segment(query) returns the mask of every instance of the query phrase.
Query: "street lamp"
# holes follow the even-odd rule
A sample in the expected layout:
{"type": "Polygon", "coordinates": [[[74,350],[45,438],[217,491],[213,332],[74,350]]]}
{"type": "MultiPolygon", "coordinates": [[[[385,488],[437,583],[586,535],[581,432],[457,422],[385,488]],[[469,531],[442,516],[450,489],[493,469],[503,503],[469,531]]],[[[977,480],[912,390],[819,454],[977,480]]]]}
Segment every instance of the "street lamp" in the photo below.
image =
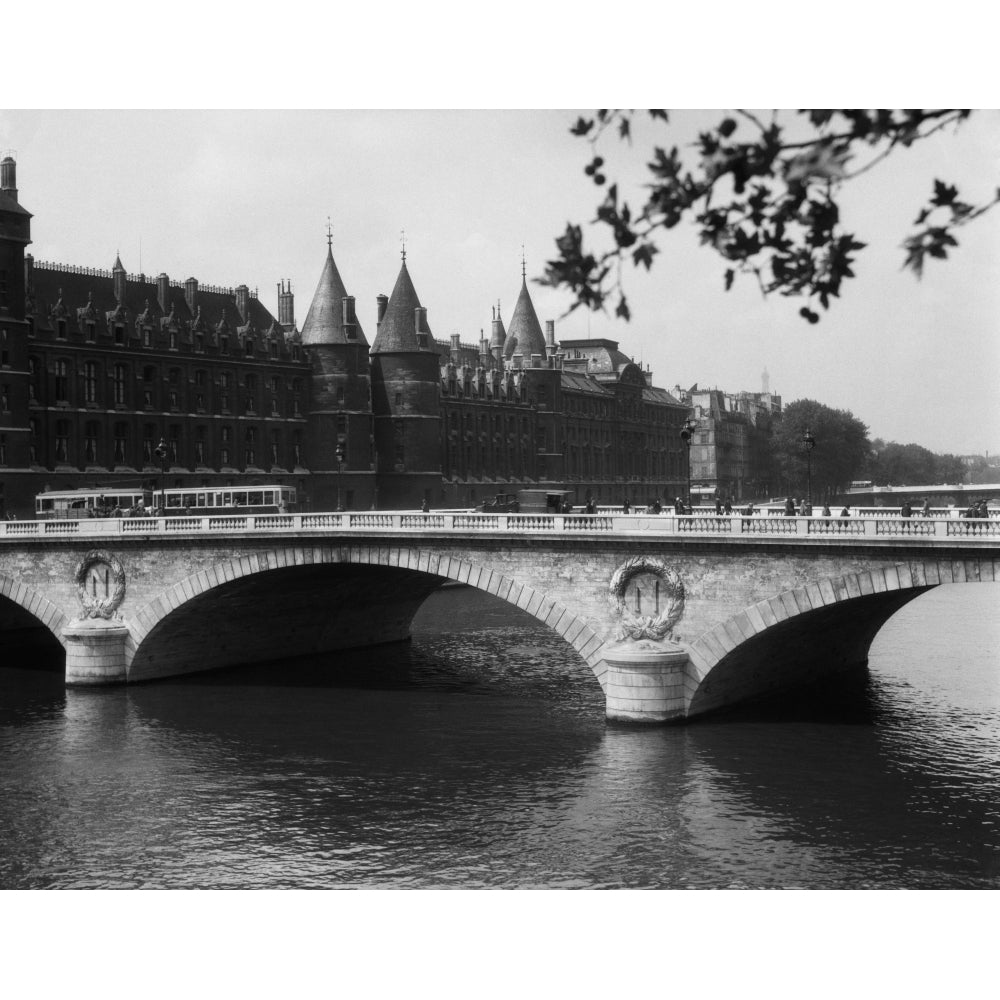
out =
{"type": "Polygon", "coordinates": [[[161,489],[161,500],[160,507],[165,509],[165,487],[166,477],[168,470],[168,450],[165,440],[162,436],[158,444],[154,451],[154,455],[160,460],[161,473],[163,480],[163,486],[161,489]]]}
{"type": "Polygon", "coordinates": [[[343,440],[339,440],[336,446],[337,474],[337,512],[344,510],[341,503],[341,478],[343,470],[343,464],[345,456],[345,448],[343,440]]]}
{"type": "Polygon", "coordinates": [[[806,499],[807,505],[811,506],[811,452],[816,443],[815,438],[811,435],[810,430],[806,428],[802,438],[802,442],[806,450],[807,462],[807,494],[806,499]]]}
{"type": "Polygon", "coordinates": [[[688,484],[687,495],[687,506],[688,512],[692,512],[691,493],[691,448],[693,433],[697,427],[697,423],[689,417],[685,422],[680,431],[680,436],[687,448],[687,480],[688,484]]]}

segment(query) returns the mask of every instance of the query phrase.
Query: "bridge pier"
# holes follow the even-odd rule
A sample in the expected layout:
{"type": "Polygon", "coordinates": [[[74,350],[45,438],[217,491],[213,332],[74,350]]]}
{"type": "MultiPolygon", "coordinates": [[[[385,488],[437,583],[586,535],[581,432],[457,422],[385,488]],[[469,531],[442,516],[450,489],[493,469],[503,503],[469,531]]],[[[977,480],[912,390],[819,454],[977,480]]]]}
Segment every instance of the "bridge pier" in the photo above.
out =
{"type": "Polygon", "coordinates": [[[605,651],[604,660],[607,666],[606,683],[606,718],[611,721],[646,724],[655,724],[684,719],[686,712],[685,687],[688,652],[672,642],[642,642],[612,646],[605,651]]]}
{"type": "Polygon", "coordinates": [[[66,641],[66,658],[65,683],[71,686],[91,686],[124,683],[126,679],[126,640],[129,634],[128,628],[120,621],[97,619],[84,619],[73,622],[62,629],[62,634],[66,641]]]}

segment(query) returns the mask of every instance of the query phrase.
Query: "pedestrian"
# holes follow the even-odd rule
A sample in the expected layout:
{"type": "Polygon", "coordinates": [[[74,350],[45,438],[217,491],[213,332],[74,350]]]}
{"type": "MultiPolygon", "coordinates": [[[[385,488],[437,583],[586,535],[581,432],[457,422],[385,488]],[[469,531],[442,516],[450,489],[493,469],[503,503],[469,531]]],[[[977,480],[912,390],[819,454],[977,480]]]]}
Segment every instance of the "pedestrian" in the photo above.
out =
{"type": "Polygon", "coordinates": [[[622,511],[625,514],[630,514],[631,510],[631,506],[628,498],[626,497],[623,504],[622,511]]]}
{"type": "Polygon", "coordinates": [[[908,500],[904,500],[901,506],[900,513],[900,518],[910,518],[912,514],[912,508],[908,500]]]}
{"type": "Polygon", "coordinates": [[[724,510],[726,515],[731,515],[733,511],[733,504],[731,498],[727,497],[724,506],[724,510]]]}
{"type": "Polygon", "coordinates": [[[796,504],[793,498],[786,498],[785,505],[784,516],[793,517],[796,515],[796,504]]]}
{"type": "Polygon", "coordinates": [[[850,513],[847,507],[844,505],[840,514],[840,518],[850,518],[850,513]]]}
{"type": "Polygon", "coordinates": [[[654,501],[652,506],[653,514],[657,515],[661,514],[662,510],[662,506],[660,502],[658,496],[654,501]]]}
{"type": "Polygon", "coordinates": [[[822,516],[827,517],[831,517],[831,512],[830,508],[828,504],[824,504],[822,512],[822,516]]]}
{"type": "Polygon", "coordinates": [[[422,501],[421,509],[422,513],[426,514],[429,513],[429,503],[426,497],[422,501]]]}
{"type": "Polygon", "coordinates": [[[931,516],[931,510],[929,498],[925,498],[922,508],[922,517],[927,518],[931,516]]]}
{"type": "Polygon", "coordinates": [[[676,497],[674,504],[674,510],[675,514],[683,514],[685,513],[683,501],[681,497],[676,497]]]}
{"type": "Polygon", "coordinates": [[[718,516],[722,515],[723,511],[723,507],[721,499],[717,497],[715,501],[715,514],[718,516]]]}

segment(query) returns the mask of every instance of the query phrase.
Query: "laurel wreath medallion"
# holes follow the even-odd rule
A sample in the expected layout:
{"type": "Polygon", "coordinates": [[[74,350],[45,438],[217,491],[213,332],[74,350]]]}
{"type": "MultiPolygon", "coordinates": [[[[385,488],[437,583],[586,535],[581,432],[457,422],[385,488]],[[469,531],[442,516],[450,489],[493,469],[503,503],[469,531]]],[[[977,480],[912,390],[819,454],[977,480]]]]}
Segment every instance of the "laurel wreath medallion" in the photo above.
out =
{"type": "Polygon", "coordinates": [[[116,612],[124,597],[126,586],[125,571],[120,561],[112,554],[99,550],[90,550],[85,555],[76,569],[75,578],[79,597],[84,609],[80,616],[81,619],[97,618],[108,619],[116,617],[116,612]],[[106,565],[114,578],[114,590],[103,598],[87,592],[86,586],[88,573],[96,565],[106,565]]]}
{"type": "Polygon", "coordinates": [[[615,635],[619,641],[631,640],[635,641],[646,640],[662,641],[671,639],[675,628],[683,613],[685,596],[684,586],[678,574],[658,558],[646,556],[631,557],[618,568],[612,577],[609,588],[610,599],[619,618],[619,626],[615,635]],[[667,600],[662,612],[655,616],[645,616],[637,614],[626,605],[626,593],[629,582],[636,576],[642,574],[654,575],[661,581],[662,593],[667,600]]]}

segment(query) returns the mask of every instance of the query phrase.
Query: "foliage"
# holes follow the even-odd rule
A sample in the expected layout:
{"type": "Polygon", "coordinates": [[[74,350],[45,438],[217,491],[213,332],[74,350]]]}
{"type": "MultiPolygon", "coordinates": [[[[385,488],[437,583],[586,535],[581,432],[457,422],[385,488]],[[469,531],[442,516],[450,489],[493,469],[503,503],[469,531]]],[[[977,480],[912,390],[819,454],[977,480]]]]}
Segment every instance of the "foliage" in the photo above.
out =
{"type": "MultiPolygon", "coordinates": [[[[724,287],[729,290],[738,274],[754,275],[764,295],[805,296],[809,302],[798,311],[810,323],[819,322],[817,306],[828,309],[845,279],[853,277],[854,255],[866,245],[841,228],[838,196],[844,185],[899,149],[908,147],[945,127],[957,128],[972,113],[967,110],[845,110],[801,110],[790,123],[781,122],[777,111],[767,121],[744,109],[725,115],[716,127],[700,134],[691,152],[655,145],[647,165],[650,176],[647,201],[637,211],[621,197],[617,183],[609,182],[597,145],[608,131],[631,143],[633,110],[600,110],[591,118],[579,118],[569,131],[590,143],[592,155],[584,171],[604,193],[594,220],[611,234],[612,248],[595,254],[585,249],[581,226],[570,222],[556,242],[559,257],[548,262],[541,284],[572,291],[575,308],[603,309],[616,294],[615,315],[628,320],[631,312],[621,281],[621,264],[630,258],[634,266],[651,270],[658,247],[653,237],[690,217],[698,228],[701,243],[710,246],[725,260],[724,287]],[[851,165],[862,154],[868,158],[862,166],[851,165]]],[[[936,179],[927,205],[916,215],[914,232],[905,239],[905,267],[920,277],[927,258],[947,258],[949,248],[957,246],[956,230],[986,212],[1000,197],[979,206],[960,200],[958,188],[936,179]]],[[[658,125],[670,127],[667,111],[647,112],[658,125]]]]}
{"type": "Polygon", "coordinates": [[[936,454],[921,446],[913,444],[886,443],[878,438],[872,443],[867,476],[877,486],[925,485],[963,482],[967,469],[961,459],[951,454],[936,454]]]}
{"type": "Polygon", "coordinates": [[[799,497],[806,497],[810,466],[813,502],[820,502],[827,497],[844,491],[865,469],[870,450],[867,426],[847,411],[833,409],[815,401],[806,399],[790,403],[784,409],[781,421],[776,424],[772,442],[772,453],[782,492],[799,497]],[[808,455],[803,439],[807,429],[816,442],[808,455]]]}

